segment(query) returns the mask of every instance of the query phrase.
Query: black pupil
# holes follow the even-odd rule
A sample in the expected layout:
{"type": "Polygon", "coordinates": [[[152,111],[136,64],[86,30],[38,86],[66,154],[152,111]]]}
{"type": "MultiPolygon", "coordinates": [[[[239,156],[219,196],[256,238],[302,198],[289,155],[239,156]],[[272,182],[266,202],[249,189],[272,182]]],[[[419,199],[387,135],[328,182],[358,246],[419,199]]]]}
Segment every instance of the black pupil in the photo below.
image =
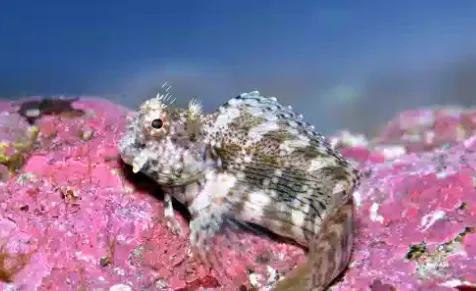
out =
{"type": "Polygon", "coordinates": [[[160,129],[162,127],[163,123],[161,119],[154,119],[151,124],[152,127],[156,129],[160,129]]]}

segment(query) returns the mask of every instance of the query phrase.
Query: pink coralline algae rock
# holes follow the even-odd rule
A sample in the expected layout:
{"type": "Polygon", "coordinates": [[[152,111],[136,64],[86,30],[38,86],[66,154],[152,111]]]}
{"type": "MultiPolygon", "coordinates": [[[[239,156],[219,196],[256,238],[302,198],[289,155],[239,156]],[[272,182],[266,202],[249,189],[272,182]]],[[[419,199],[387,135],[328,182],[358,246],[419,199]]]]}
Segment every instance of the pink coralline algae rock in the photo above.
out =
{"type": "Polygon", "coordinates": [[[403,112],[390,121],[381,131],[380,135],[377,139],[379,143],[390,143],[394,142],[405,146],[408,151],[417,152],[430,150],[443,145],[454,144],[476,134],[476,108],[469,109],[460,107],[437,107],[433,108],[411,110],[403,112]]]}
{"type": "Polygon", "coordinates": [[[28,124],[20,115],[14,112],[2,111],[0,113],[0,181],[4,181],[8,179],[12,173],[22,166],[33,146],[37,135],[37,128],[28,124]]]}
{"type": "MultiPolygon", "coordinates": [[[[128,109],[101,99],[93,98],[80,98],[71,105],[85,114],[79,115],[44,114],[34,121],[39,133],[26,159],[11,177],[0,183],[0,287],[4,290],[205,290],[269,290],[277,280],[305,259],[305,250],[277,238],[242,232],[231,233],[232,238],[218,237],[215,252],[220,259],[211,270],[194,257],[188,241],[188,213],[178,205],[177,218],[186,232],[184,237],[172,234],[165,226],[161,193],[155,184],[144,176],[131,174],[131,170],[119,161],[116,144],[123,132],[128,109]]],[[[344,132],[335,135],[332,142],[363,171],[362,185],[356,190],[355,247],[349,269],[332,284],[332,290],[468,290],[476,288],[476,137],[466,128],[474,128],[473,111],[460,112],[456,121],[452,119],[454,114],[432,114],[432,119],[420,118],[434,109],[403,113],[376,138],[368,142],[366,137],[344,132]],[[431,131],[445,142],[427,142],[424,136],[431,131]],[[458,121],[468,131],[462,137],[448,129],[458,128],[458,121]],[[410,132],[412,127],[418,128],[416,138],[410,143],[405,132],[410,132]]],[[[6,102],[0,104],[0,114],[12,114],[13,107],[6,102]]]]}

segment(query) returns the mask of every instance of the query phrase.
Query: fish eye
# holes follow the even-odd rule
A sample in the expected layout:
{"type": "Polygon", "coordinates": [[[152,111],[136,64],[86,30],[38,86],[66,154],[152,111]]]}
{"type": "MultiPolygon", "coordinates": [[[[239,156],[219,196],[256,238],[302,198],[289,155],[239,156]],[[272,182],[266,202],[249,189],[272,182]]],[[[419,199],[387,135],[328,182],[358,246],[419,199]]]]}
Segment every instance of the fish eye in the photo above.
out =
{"type": "Polygon", "coordinates": [[[154,119],[151,123],[152,128],[156,129],[160,129],[163,125],[163,123],[162,119],[158,118],[159,119],[154,119]]]}

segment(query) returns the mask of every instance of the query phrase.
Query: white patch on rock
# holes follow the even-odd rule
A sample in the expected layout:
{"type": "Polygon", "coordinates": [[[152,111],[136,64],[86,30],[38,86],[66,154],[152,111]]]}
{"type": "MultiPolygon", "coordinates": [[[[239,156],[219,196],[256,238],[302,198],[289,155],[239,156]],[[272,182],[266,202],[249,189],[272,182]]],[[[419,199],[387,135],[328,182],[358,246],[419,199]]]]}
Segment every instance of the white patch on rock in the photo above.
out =
{"type": "Polygon", "coordinates": [[[445,212],[441,210],[436,210],[438,211],[434,211],[424,216],[423,217],[421,221],[421,226],[423,230],[424,231],[425,231],[433,225],[436,221],[445,217],[445,212]]]}
{"type": "Polygon", "coordinates": [[[464,141],[463,143],[466,148],[472,147],[476,141],[476,135],[470,137],[465,140],[464,141]]]}
{"type": "Polygon", "coordinates": [[[130,291],[134,290],[128,285],[124,284],[118,284],[111,286],[109,289],[109,291],[130,291]]]}
{"type": "Polygon", "coordinates": [[[267,267],[268,277],[267,284],[276,282],[277,275],[277,271],[275,269],[268,265],[267,267]]]}
{"type": "Polygon", "coordinates": [[[384,218],[382,215],[378,214],[379,204],[375,202],[374,202],[371,207],[370,210],[370,218],[372,221],[376,221],[382,223],[383,223],[384,219],[384,218]]]}
{"type": "Polygon", "coordinates": [[[26,110],[25,115],[28,117],[34,118],[35,117],[39,117],[41,115],[41,111],[39,109],[35,108],[31,109],[26,110]]]}
{"type": "Polygon", "coordinates": [[[459,286],[476,287],[476,283],[468,281],[464,281],[457,279],[453,279],[449,280],[439,284],[439,286],[450,288],[454,288],[459,286]]]}
{"type": "Polygon", "coordinates": [[[259,283],[263,281],[263,279],[262,275],[254,273],[251,273],[249,276],[249,280],[251,285],[255,288],[259,288],[261,287],[261,283],[259,283]]]}
{"type": "Polygon", "coordinates": [[[400,145],[384,145],[386,146],[378,147],[377,146],[376,151],[380,153],[387,159],[391,160],[402,156],[406,154],[407,153],[406,148],[400,145]]]}

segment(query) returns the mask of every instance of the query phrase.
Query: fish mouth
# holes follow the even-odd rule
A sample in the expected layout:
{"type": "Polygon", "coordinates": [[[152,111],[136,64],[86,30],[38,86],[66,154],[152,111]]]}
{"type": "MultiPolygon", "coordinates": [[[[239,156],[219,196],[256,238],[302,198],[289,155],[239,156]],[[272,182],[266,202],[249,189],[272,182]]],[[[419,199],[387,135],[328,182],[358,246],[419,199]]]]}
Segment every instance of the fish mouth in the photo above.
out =
{"type": "Polygon", "coordinates": [[[210,171],[210,167],[204,166],[200,169],[195,169],[192,173],[185,171],[175,171],[172,169],[169,170],[162,168],[155,170],[151,169],[151,159],[145,159],[144,151],[146,150],[145,147],[138,146],[136,147],[129,147],[127,150],[120,153],[121,158],[124,163],[131,167],[134,174],[142,173],[151,178],[160,185],[167,186],[181,186],[193,183],[203,178],[206,173],[210,171]]]}
{"type": "Polygon", "coordinates": [[[130,166],[133,166],[135,158],[141,155],[141,153],[145,147],[145,145],[143,145],[136,143],[129,143],[125,136],[119,143],[119,148],[118,153],[120,157],[123,162],[124,163],[130,166]]]}
{"type": "MultiPolygon", "coordinates": [[[[170,147],[166,146],[163,150],[159,150],[145,142],[139,140],[134,136],[126,136],[120,141],[119,149],[119,153],[122,160],[127,165],[132,167],[132,171],[135,175],[140,172],[151,178],[160,185],[169,186],[182,186],[196,182],[204,178],[206,174],[213,170],[216,166],[213,160],[206,156],[207,150],[204,148],[197,151],[190,151],[187,147],[184,152],[178,156],[173,154],[178,154],[178,151],[170,151],[170,147]],[[173,167],[179,162],[183,165],[179,168],[173,167]],[[165,156],[158,156],[161,151],[165,156]],[[159,159],[158,164],[153,160],[159,159]],[[158,154],[151,154],[156,152],[158,154]]],[[[180,144],[175,146],[180,148],[180,144]]]]}

